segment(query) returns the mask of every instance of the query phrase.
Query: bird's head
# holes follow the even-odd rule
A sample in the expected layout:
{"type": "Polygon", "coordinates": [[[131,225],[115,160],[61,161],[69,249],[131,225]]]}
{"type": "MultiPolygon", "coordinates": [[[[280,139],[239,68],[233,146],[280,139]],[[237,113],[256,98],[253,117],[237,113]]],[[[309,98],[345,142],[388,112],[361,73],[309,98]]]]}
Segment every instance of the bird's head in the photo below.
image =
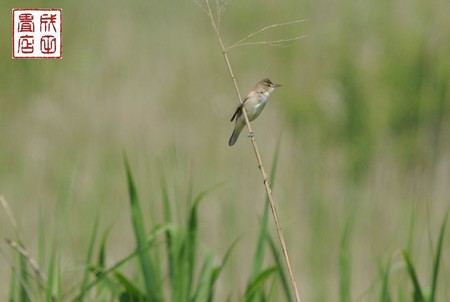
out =
{"type": "Polygon", "coordinates": [[[276,88],[281,86],[281,84],[275,84],[271,82],[268,78],[264,78],[256,84],[255,90],[261,92],[271,92],[276,88]]]}

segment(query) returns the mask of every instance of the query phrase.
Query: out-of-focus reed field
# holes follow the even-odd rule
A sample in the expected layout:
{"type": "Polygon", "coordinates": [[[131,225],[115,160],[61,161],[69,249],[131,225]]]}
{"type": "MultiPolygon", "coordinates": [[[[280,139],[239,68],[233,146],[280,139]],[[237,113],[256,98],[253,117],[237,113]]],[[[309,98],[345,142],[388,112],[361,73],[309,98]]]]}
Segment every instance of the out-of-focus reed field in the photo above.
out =
{"type": "MultiPolygon", "coordinates": [[[[262,182],[248,138],[243,133],[234,147],[226,145],[234,124],[228,122],[238,102],[210,23],[203,11],[191,1],[21,1],[1,1],[0,7],[0,195],[4,195],[14,212],[25,244],[46,270],[53,244],[57,241],[63,290],[81,281],[93,226],[98,214],[100,234],[110,229],[105,262],[111,264],[132,252],[136,245],[132,230],[123,155],[127,154],[139,194],[143,217],[148,228],[162,223],[163,178],[167,184],[167,193],[176,206],[175,214],[184,222],[190,198],[222,182],[220,186],[207,194],[198,209],[199,240],[221,260],[235,239],[239,238],[217,282],[216,301],[240,300],[252,265],[265,199],[262,182]],[[11,8],[56,7],[63,9],[63,60],[11,60],[11,8]]],[[[236,47],[228,54],[243,95],[263,76],[284,85],[274,92],[262,115],[252,123],[263,161],[270,168],[278,139],[280,151],[274,195],[303,301],[380,301],[383,275],[388,274],[393,301],[411,301],[413,287],[401,250],[407,250],[425,292],[429,289],[440,228],[450,204],[450,2],[442,0],[320,1],[234,1],[229,3],[221,21],[222,36],[227,46],[267,25],[303,19],[308,21],[267,31],[255,40],[267,40],[303,35],[308,36],[286,47],[250,46],[236,47]]],[[[0,214],[1,261],[0,268],[0,301],[7,298],[12,269],[6,258],[14,263],[16,253],[2,240],[15,238],[15,232],[3,210],[0,214]]],[[[437,289],[438,301],[450,300],[450,239],[444,236],[437,289]]],[[[133,277],[133,266],[123,270],[133,277]]],[[[275,230],[271,219],[268,229],[275,230]]]]}

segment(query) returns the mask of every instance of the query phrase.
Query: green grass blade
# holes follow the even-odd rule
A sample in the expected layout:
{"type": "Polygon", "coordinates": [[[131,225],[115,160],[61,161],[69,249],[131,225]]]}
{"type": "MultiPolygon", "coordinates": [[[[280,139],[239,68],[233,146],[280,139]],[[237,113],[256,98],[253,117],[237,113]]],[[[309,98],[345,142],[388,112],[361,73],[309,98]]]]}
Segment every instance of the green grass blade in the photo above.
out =
{"type": "Polygon", "coordinates": [[[31,300],[31,293],[29,289],[30,285],[27,266],[28,266],[26,258],[23,255],[19,254],[19,272],[20,276],[19,278],[20,282],[19,293],[19,301],[24,302],[32,301],[31,300]]]}
{"type": "MultiPolygon", "coordinates": [[[[176,236],[176,229],[173,227],[166,230],[165,235],[166,239],[165,242],[166,246],[165,250],[167,255],[168,268],[169,278],[170,293],[172,296],[172,300],[174,300],[175,292],[177,288],[177,280],[176,276],[175,267],[177,266],[176,261],[177,248],[174,245],[174,240],[176,236]]],[[[169,193],[165,177],[161,171],[160,175],[160,179],[162,195],[162,201],[164,217],[164,220],[167,225],[172,225],[172,214],[169,193]]]]}
{"type": "Polygon", "coordinates": [[[392,300],[389,288],[389,281],[391,266],[391,261],[390,258],[387,266],[384,272],[382,271],[381,275],[382,286],[381,297],[380,301],[387,302],[391,302],[392,300]]]}
{"type": "Polygon", "coordinates": [[[173,273],[177,274],[178,282],[180,290],[177,289],[175,301],[188,301],[191,297],[197,256],[198,236],[198,207],[200,203],[208,193],[221,186],[223,182],[215,185],[199,194],[194,200],[190,210],[186,228],[185,236],[177,241],[181,241],[181,243],[174,242],[174,246],[180,246],[178,258],[175,260],[178,264],[179,271],[173,273]]]}
{"type": "Polygon", "coordinates": [[[283,264],[284,264],[283,259],[282,259],[275,243],[272,238],[269,236],[267,237],[271,250],[272,254],[274,258],[279,271],[280,278],[283,289],[283,292],[288,302],[293,301],[292,295],[292,291],[289,282],[289,278],[283,264]]]}
{"type": "Polygon", "coordinates": [[[100,242],[99,253],[98,251],[97,268],[101,270],[102,270],[105,268],[106,264],[106,246],[108,237],[112,227],[110,226],[104,233],[100,242]]]}
{"type": "Polygon", "coordinates": [[[411,211],[411,217],[408,234],[407,245],[407,251],[413,251],[413,242],[415,233],[416,217],[415,219],[416,215],[415,205],[413,205],[411,211]]]}
{"type": "Polygon", "coordinates": [[[213,259],[213,255],[211,251],[206,251],[205,259],[198,279],[198,283],[196,287],[195,293],[190,302],[203,302],[207,301],[210,294],[212,290],[211,286],[211,282],[213,271],[213,264],[212,266],[213,259]]]}
{"type": "Polygon", "coordinates": [[[435,257],[434,258],[433,271],[432,280],[432,284],[431,289],[430,298],[429,302],[434,302],[436,298],[436,294],[438,275],[440,264],[442,249],[443,245],[444,235],[448,218],[448,211],[446,215],[446,216],[441,226],[439,235],[438,244],[435,257]]]}
{"type": "Polygon", "coordinates": [[[198,194],[198,195],[194,200],[193,206],[197,206],[206,196],[206,195],[219,188],[225,184],[224,180],[223,182],[220,182],[214,185],[198,194]]]}
{"type": "Polygon", "coordinates": [[[214,292],[214,287],[216,280],[217,282],[218,277],[223,269],[228,260],[230,256],[232,251],[236,245],[238,241],[238,239],[236,239],[231,245],[228,249],[221,263],[218,267],[216,267],[213,269],[210,281],[210,285],[211,291],[210,291],[208,299],[204,301],[212,301],[214,292]]]}
{"type": "MultiPolygon", "coordinates": [[[[143,250],[136,250],[127,256],[117,262],[111,267],[105,270],[103,270],[96,276],[98,277],[86,286],[86,291],[91,289],[97,284],[109,275],[110,273],[115,271],[123,265],[131,260],[135,257],[140,255],[141,253],[147,251],[151,247],[152,247],[156,239],[159,235],[167,230],[168,226],[161,226],[153,231],[148,241],[146,246],[141,249],[143,250]]],[[[79,302],[79,296],[74,300],[79,302]]]]}
{"type": "Polygon", "coordinates": [[[142,270],[146,291],[147,295],[151,301],[162,301],[162,293],[159,284],[159,279],[154,272],[154,265],[146,248],[147,246],[147,238],[141,209],[139,203],[137,192],[127,159],[124,157],[128,186],[130,202],[132,220],[134,232],[137,244],[137,249],[139,252],[139,258],[142,270]]]}
{"type": "Polygon", "coordinates": [[[268,235],[268,220],[269,204],[267,201],[264,206],[264,210],[263,215],[260,226],[259,234],[255,252],[254,257],[252,271],[250,278],[252,280],[261,272],[265,255],[265,250],[264,246],[266,239],[268,235]]]}
{"type": "MultiPolygon", "coordinates": [[[[16,242],[8,239],[5,239],[6,243],[10,245],[17,252],[12,255],[15,257],[14,262],[17,263],[17,266],[7,260],[11,267],[11,276],[10,291],[9,297],[10,301],[29,301],[33,296],[32,288],[28,274],[28,262],[26,257],[13,246],[16,246],[23,249],[23,246],[16,242]]],[[[7,258],[1,248],[0,249],[0,254],[7,258]]]]}
{"type": "Polygon", "coordinates": [[[99,215],[97,214],[94,224],[89,243],[88,251],[86,259],[86,267],[80,289],[79,300],[82,301],[84,300],[84,295],[89,279],[90,269],[89,271],[88,267],[92,262],[93,252],[97,236],[98,231],[99,219],[99,215]]]}
{"type": "Polygon", "coordinates": [[[231,245],[228,249],[220,265],[214,269],[214,273],[213,273],[211,281],[213,285],[217,279],[220,273],[223,269],[229,258],[232,252],[238,241],[238,239],[236,239],[231,245]]]}
{"type": "Polygon", "coordinates": [[[162,195],[163,207],[165,222],[169,224],[172,220],[172,214],[170,204],[170,200],[169,193],[165,177],[162,172],[160,178],[162,195]]]}
{"type": "MultiPolygon", "coordinates": [[[[108,275],[103,278],[102,278],[101,282],[97,283],[97,284],[95,288],[95,295],[92,300],[95,301],[120,301],[122,302],[121,297],[122,292],[123,294],[122,287],[118,285],[116,281],[108,275]]],[[[129,301],[129,299],[127,300],[123,300],[125,301],[129,301]]],[[[127,296],[124,297],[127,298],[127,296]]]]}
{"type": "Polygon", "coordinates": [[[46,246],[47,239],[46,241],[45,234],[46,233],[45,228],[45,220],[43,211],[41,207],[39,209],[39,220],[38,235],[38,263],[42,266],[46,265],[45,264],[46,246]]]}
{"type": "Polygon", "coordinates": [[[180,247],[178,245],[180,241],[179,236],[179,230],[175,226],[171,226],[171,227],[167,229],[165,233],[166,239],[166,248],[168,263],[169,272],[170,288],[170,292],[172,296],[172,300],[176,301],[175,297],[177,297],[177,293],[180,289],[178,282],[179,282],[179,276],[177,268],[179,267],[178,262],[180,260],[178,256],[180,247]]]}
{"type": "Polygon", "coordinates": [[[196,262],[196,255],[198,240],[198,215],[197,210],[198,202],[195,202],[192,207],[190,213],[187,226],[187,233],[182,246],[180,256],[182,260],[181,267],[182,265],[182,290],[181,297],[182,301],[188,301],[190,297],[194,275],[194,270],[196,262]]]}
{"type": "Polygon", "coordinates": [[[413,301],[416,302],[425,302],[425,301],[416,272],[413,264],[410,259],[409,255],[404,249],[403,253],[403,257],[407,267],[408,273],[413,284],[414,292],[414,296],[413,301]]]}
{"type": "Polygon", "coordinates": [[[270,181],[271,186],[273,186],[276,177],[276,173],[278,165],[279,155],[281,144],[282,135],[281,133],[278,139],[276,147],[272,161],[272,164],[271,169],[269,183],[270,181]]]}
{"type": "Polygon", "coordinates": [[[53,239],[53,241],[49,261],[48,276],[46,292],[46,301],[48,302],[52,302],[54,297],[53,294],[53,290],[57,281],[56,278],[57,278],[56,273],[56,264],[58,255],[57,254],[57,248],[56,239],[53,239]]]}
{"type": "Polygon", "coordinates": [[[343,302],[351,301],[351,269],[350,244],[350,239],[351,221],[349,221],[346,226],[341,240],[340,251],[340,262],[339,260],[340,268],[340,301],[343,302]]]}
{"type": "Polygon", "coordinates": [[[129,301],[146,301],[147,299],[143,293],[135,286],[133,284],[131,281],[129,281],[127,277],[121,273],[117,271],[115,271],[113,275],[121,286],[124,288],[125,292],[122,292],[122,296],[126,296],[128,302],[129,301]]]}
{"type": "MultiPolygon", "coordinates": [[[[261,222],[258,240],[255,252],[253,264],[252,271],[250,278],[252,280],[260,273],[262,268],[265,255],[265,249],[264,247],[266,239],[268,235],[269,200],[266,198],[264,206],[264,210],[263,215],[261,222]]],[[[272,188],[275,180],[276,172],[278,164],[279,154],[281,142],[281,136],[280,134],[276,147],[273,158],[272,163],[269,182],[272,188]]]]}
{"type": "Polygon", "coordinates": [[[16,290],[18,281],[18,277],[16,275],[14,271],[14,269],[12,269],[11,272],[9,280],[10,280],[9,295],[8,301],[11,302],[17,301],[16,300],[16,290]]]}
{"type": "Polygon", "coordinates": [[[52,302],[57,301],[62,301],[62,281],[63,277],[62,276],[62,266],[61,262],[62,260],[61,253],[61,249],[58,249],[56,253],[57,255],[56,259],[57,259],[56,273],[56,277],[55,290],[52,298],[52,302]]]}
{"type": "Polygon", "coordinates": [[[266,280],[273,274],[277,272],[277,267],[271,267],[262,271],[256,276],[248,286],[247,289],[245,296],[244,301],[249,302],[247,301],[252,301],[254,296],[261,290],[266,280]]]}

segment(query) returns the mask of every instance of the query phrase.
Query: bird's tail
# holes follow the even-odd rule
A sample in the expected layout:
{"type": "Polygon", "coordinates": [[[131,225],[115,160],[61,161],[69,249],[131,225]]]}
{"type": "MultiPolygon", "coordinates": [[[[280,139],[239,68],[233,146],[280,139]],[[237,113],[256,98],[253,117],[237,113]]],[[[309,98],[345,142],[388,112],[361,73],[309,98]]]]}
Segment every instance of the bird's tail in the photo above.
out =
{"type": "Polygon", "coordinates": [[[238,129],[234,129],[234,130],[229,140],[229,146],[233,146],[237,140],[240,134],[240,131],[235,131],[238,129]]]}
{"type": "Polygon", "coordinates": [[[237,140],[241,132],[245,125],[246,124],[243,124],[239,121],[237,121],[233,132],[229,140],[229,146],[233,146],[237,140]]]}

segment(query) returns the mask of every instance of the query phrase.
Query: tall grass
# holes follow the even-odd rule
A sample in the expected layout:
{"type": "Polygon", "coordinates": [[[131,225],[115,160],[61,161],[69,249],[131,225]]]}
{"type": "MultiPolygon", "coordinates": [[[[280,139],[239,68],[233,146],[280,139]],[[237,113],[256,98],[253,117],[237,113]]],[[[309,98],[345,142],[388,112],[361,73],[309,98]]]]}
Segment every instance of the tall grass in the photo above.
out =
{"type": "MultiPolygon", "coordinates": [[[[213,263],[214,253],[204,246],[199,252],[200,237],[198,223],[198,207],[204,199],[216,186],[202,192],[194,199],[188,212],[185,226],[175,219],[171,212],[174,202],[170,200],[165,178],[161,179],[164,223],[154,225],[147,231],[137,188],[127,159],[125,159],[125,169],[129,195],[129,205],[136,247],[132,253],[108,267],[105,262],[107,255],[106,242],[109,235],[108,229],[101,240],[97,240],[98,235],[99,215],[93,223],[86,260],[80,281],[66,289],[61,282],[63,268],[60,261],[61,247],[53,245],[48,259],[49,267],[47,271],[48,279],[39,278],[30,274],[30,270],[35,262],[28,252],[19,252],[26,249],[24,243],[10,243],[12,247],[16,246],[18,259],[12,266],[12,275],[9,301],[35,301],[39,300],[54,301],[95,301],[106,299],[121,301],[213,301],[215,287],[219,277],[227,262],[237,241],[231,245],[218,265],[213,263]],[[135,276],[130,278],[121,270],[127,266],[133,266],[134,262],[137,268],[135,276]],[[94,261],[94,252],[97,246],[98,251],[97,262],[94,261]],[[137,263],[132,261],[138,259],[137,263]]],[[[242,299],[246,301],[260,301],[274,296],[271,290],[267,291],[267,283],[276,275],[280,277],[285,297],[291,302],[290,291],[287,284],[287,276],[282,264],[279,252],[268,233],[268,202],[262,219],[252,272],[242,299]],[[264,262],[266,248],[271,250],[274,264],[266,268],[264,262]]],[[[279,152],[277,148],[274,158],[271,181],[275,180],[274,176],[279,152]]],[[[54,242],[56,234],[52,234],[50,240],[54,242]]],[[[277,282],[272,281],[270,289],[277,282]]],[[[40,271],[36,265],[35,271],[40,271]]],[[[6,210],[8,206],[5,200],[6,210]]]]}
{"type": "MultiPolygon", "coordinates": [[[[136,242],[136,247],[132,253],[108,267],[105,262],[108,252],[106,246],[109,230],[105,232],[101,240],[97,240],[99,216],[94,222],[87,252],[86,262],[79,281],[68,287],[63,286],[62,280],[61,247],[54,244],[57,234],[52,234],[49,239],[53,244],[47,261],[49,265],[45,273],[27,249],[24,242],[9,241],[9,245],[16,251],[15,263],[11,264],[11,274],[9,293],[9,301],[95,301],[106,299],[121,301],[214,301],[215,286],[238,241],[233,242],[218,265],[213,263],[214,253],[205,246],[199,251],[200,234],[198,226],[198,207],[210,191],[215,190],[216,186],[202,192],[195,198],[187,214],[185,226],[174,220],[170,210],[174,203],[169,198],[165,179],[162,179],[163,208],[165,223],[153,225],[148,232],[145,225],[135,182],[127,160],[124,161],[129,193],[131,221],[134,226],[134,235],[136,242]],[[130,278],[122,270],[128,266],[136,267],[136,273],[130,278]],[[97,264],[93,259],[95,246],[98,246],[97,264]],[[139,261],[133,261],[136,257],[139,261]]],[[[273,301],[281,298],[285,301],[293,301],[288,279],[279,251],[268,231],[268,205],[266,201],[256,244],[251,273],[248,279],[245,292],[241,297],[242,301],[273,301]],[[268,267],[264,265],[267,249],[271,252],[273,264],[268,267]]],[[[441,224],[432,263],[432,274],[429,288],[422,286],[415,266],[408,251],[403,249],[404,269],[412,284],[412,292],[408,294],[407,277],[394,290],[390,284],[392,270],[390,262],[376,281],[382,284],[378,301],[399,301],[432,302],[438,301],[438,290],[439,271],[442,266],[442,254],[448,213],[441,224]],[[398,299],[393,299],[393,292],[397,292],[398,299]]],[[[340,301],[352,301],[350,237],[353,223],[347,223],[341,242],[340,260],[341,272],[340,301]]],[[[271,182],[274,183],[279,153],[278,147],[273,162],[271,182]]],[[[8,213],[13,215],[4,199],[2,203],[8,213]]]]}

